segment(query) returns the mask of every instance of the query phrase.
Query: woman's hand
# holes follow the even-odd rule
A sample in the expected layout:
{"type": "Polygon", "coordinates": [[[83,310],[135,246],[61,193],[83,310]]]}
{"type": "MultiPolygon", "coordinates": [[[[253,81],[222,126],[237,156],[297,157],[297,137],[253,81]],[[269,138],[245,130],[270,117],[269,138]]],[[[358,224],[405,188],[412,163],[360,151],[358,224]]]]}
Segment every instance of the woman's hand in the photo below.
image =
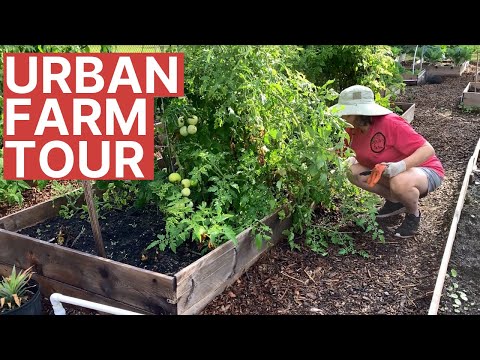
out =
{"type": "Polygon", "coordinates": [[[392,162],[382,163],[388,166],[387,167],[382,174],[386,176],[386,177],[391,178],[405,171],[406,169],[406,165],[405,161],[402,160],[398,162],[392,162]]]}

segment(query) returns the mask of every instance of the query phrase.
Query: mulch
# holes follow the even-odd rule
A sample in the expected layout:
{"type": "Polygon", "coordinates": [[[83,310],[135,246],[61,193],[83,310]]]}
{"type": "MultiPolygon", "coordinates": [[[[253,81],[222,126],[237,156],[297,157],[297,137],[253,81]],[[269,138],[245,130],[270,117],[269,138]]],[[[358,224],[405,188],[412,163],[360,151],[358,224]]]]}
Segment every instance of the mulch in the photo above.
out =
{"type": "MultiPolygon", "coordinates": [[[[415,118],[412,124],[433,146],[446,171],[444,182],[441,187],[421,200],[422,221],[418,235],[410,239],[399,239],[387,234],[384,243],[380,243],[360,233],[356,235],[356,245],[367,250],[371,256],[367,259],[356,255],[341,255],[334,249],[325,257],[313,253],[304,247],[301,251],[292,251],[286,242],[282,242],[267,252],[231,286],[218,296],[201,312],[205,315],[220,314],[286,314],[295,315],[318,314],[427,314],[445,245],[468,161],[480,136],[480,116],[475,113],[464,112],[458,106],[458,101],[467,83],[473,79],[475,67],[471,65],[461,77],[444,78],[442,84],[427,84],[407,87],[404,94],[398,96],[397,100],[416,103],[415,118]]],[[[403,218],[399,215],[382,224],[387,230],[399,224],[403,218]]]]}

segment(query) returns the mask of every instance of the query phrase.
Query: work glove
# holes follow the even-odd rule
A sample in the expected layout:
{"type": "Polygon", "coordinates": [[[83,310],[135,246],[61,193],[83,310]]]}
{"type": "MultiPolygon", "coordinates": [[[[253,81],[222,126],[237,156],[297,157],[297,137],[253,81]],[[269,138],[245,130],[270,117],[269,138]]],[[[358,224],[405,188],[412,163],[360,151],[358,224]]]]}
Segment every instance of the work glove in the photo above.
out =
{"type": "Polygon", "coordinates": [[[389,178],[391,178],[405,171],[406,169],[406,165],[405,161],[402,160],[398,162],[392,162],[382,163],[386,165],[387,165],[386,169],[384,170],[383,175],[389,178]]]}

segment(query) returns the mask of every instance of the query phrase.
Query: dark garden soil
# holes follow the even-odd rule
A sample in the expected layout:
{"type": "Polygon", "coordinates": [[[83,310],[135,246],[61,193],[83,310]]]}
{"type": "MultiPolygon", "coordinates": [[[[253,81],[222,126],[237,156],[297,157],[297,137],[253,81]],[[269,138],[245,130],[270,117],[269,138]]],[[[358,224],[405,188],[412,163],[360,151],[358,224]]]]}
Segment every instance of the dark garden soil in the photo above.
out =
{"type": "MultiPolygon", "coordinates": [[[[101,232],[107,258],[141,268],[154,271],[168,275],[172,275],[202,256],[190,242],[178,248],[176,253],[169,251],[161,252],[156,249],[144,250],[147,246],[157,239],[157,235],[165,233],[165,224],[161,214],[153,205],[145,208],[130,207],[125,210],[113,210],[103,215],[99,220],[101,232]]],[[[70,219],[65,219],[59,216],[32,227],[24,229],[18,232],[38,239],[55,243],[63,242],[64,246],[87,253],[97,255],[92,231],[87,214],[79,212],[70,219]]]]}
{"type": "MultiPolygon", "coordinates": [[[[471,65],[461,77],[445,77],[442,83],[407,87],[404,94],[400,95],[396,100],[416,103],[415,118],[411,125],[434,146],[437,155],[445,167],[446,175],[442,186],[421,201],[422,221],[418,235],[410,239],[395,238],[387,230],[384,244],[379,243],[360,233],[356,235],[356,245],[369,251],[370,258],[366,259],[359,256],[343,256],[333,249],[328,256],[322,257],[306,250],[292,252],[286,242],[282,242],[267,252],[235,283],[218,296],[203,310],[202,314],[381,314],[427,314],[449,231],[468,161],[480,136],[480,118],[478,114],[462,112],[458,107],[458,100],[467,84],[473,77],[476,68],[471,65]]],[[[387,221],[383,221],[382,226],[388,230],[402,222],[402,214],[387,221]]]]}
{"type": "Polygon", "coordinates": [[[480,314],[480,210],[480,176],[475,174],[473,183],[468,187],[464,204],[459,221],[451,253],[447,275],[444,286],[438,313],[441,314],[480,314]]]}

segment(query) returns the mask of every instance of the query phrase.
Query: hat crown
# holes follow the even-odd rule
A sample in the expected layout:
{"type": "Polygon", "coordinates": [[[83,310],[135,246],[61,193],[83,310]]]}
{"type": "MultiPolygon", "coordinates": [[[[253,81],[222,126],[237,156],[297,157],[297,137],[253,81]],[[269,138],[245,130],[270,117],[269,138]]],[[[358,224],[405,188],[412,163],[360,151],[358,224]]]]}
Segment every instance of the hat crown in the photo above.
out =
{"type": "Polygon", "coordinates": [[[338,104],[346,105],[365,104],[370,104],[375,103],[373,91],[369,88],[365,86],[359,85],[355,85],[345,89],[340,93],[339,98],[338,104]]]}

